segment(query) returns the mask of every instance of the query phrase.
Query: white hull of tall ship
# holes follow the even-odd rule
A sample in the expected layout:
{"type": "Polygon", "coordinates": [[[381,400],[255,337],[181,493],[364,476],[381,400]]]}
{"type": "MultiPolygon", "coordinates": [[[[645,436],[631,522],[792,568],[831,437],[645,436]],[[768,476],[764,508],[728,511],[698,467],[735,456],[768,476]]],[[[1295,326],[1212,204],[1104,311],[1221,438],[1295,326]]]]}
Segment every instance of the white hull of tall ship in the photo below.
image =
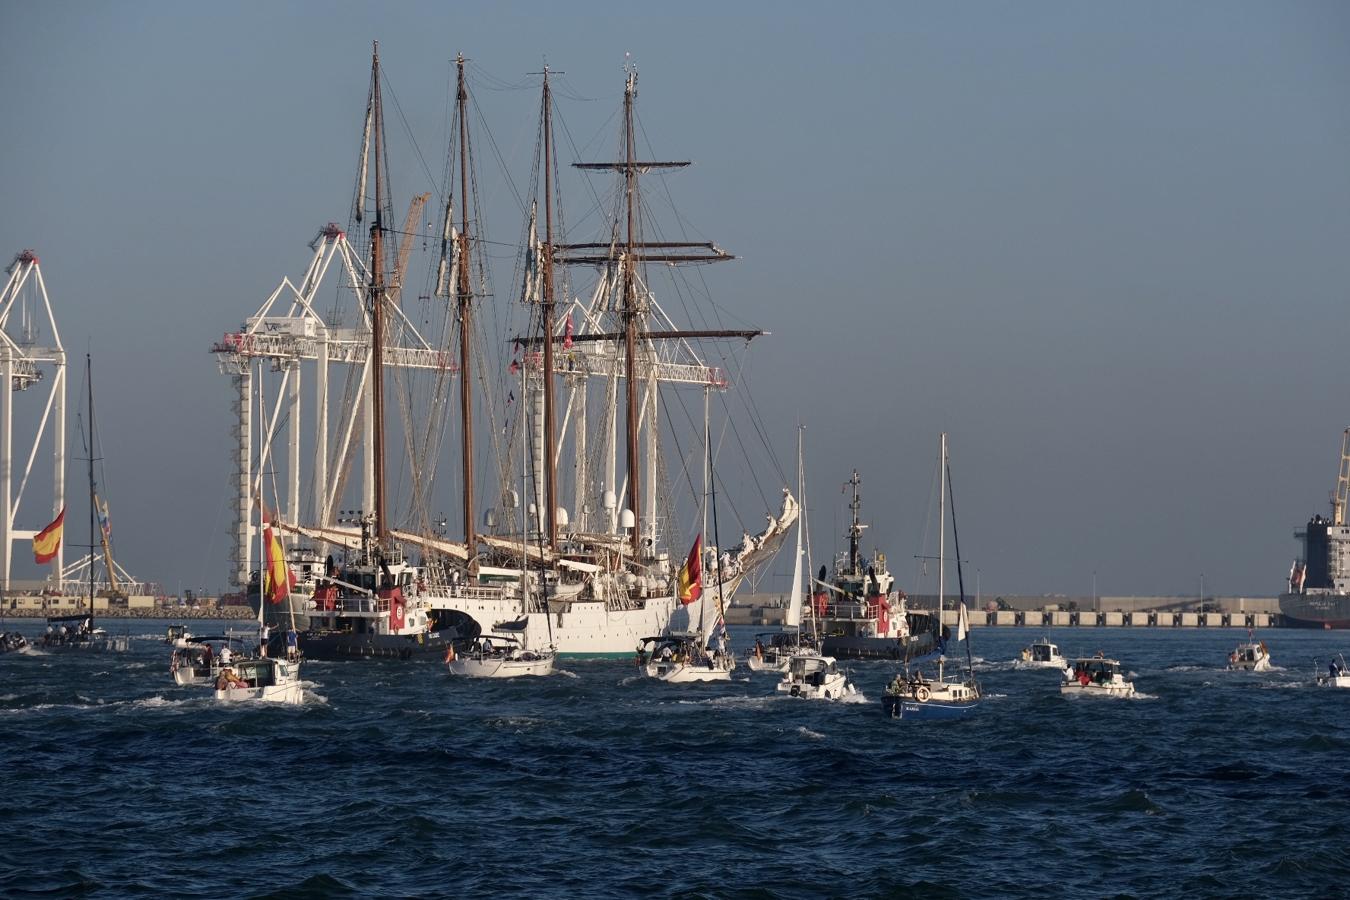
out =
{"type": "Polygon", "coordinates": [[[534,611],[521,615],[521,598],[517,592],[469,588],[425,595],[425,602],[429,609],[459,612],[474,618],[485,636],[517,637],[526,646],[555,646],[559,656],[627,657],[645,637],[662,633],[699,630],[702,624],[710,628],[718,619],[718,603],[728,604],[747,573],[771,557],[798,516],[799,507],[795,499],[785,490],[782,513],[757,535],[745,535],[741,543],[725,553],[720,588],[714,567],[705,563],[705,583],[700,601],[682,605],[673,593],[639,598],[629,597],[616,583],[608,586],[613,599],[607,600],[593,596],[593,592],[567,599],[549,596],[549,612],[534,611]],[[505,623],[514,623],[523,618],[527,621],[524,631],[498,628],[505,623]]]}

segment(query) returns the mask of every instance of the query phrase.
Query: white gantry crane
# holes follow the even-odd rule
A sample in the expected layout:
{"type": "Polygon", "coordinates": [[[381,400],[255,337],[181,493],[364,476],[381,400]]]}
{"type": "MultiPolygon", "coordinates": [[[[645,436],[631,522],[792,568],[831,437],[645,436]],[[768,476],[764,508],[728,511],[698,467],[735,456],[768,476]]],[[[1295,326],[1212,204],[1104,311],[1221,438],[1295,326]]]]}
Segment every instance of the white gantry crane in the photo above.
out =
{"type": "MultiPolygon", "coordinates": [[[[66,446],[65,410],[66,390],[66,359],[36,252],[24,249],[6,270],[7,278],[0,296],[0,592],[9,593],[16,541],[28,541],[59,514],[65,507],[64,477],[66,446]],[[43,382],[48,382],[45,401],[23,464],[22,473],[15,488],[14,423],[14,399],[43,382]],[[51,431],[52,475],[52,504],[49,512],[34,504],[22,505],[40,448],[50,425],[51,431]],[[17,521],[24,521],[35,527],[16,528],[17,521]]],[[[65,546],[61,546],[53,562],[55,572],[62,572],[65,546]]]]}
{"type": "MultiPolygon", "coordinates": [[[[366,509],[373,509],[373,428],[369,394],[370,318],[366,296],[368,269],[340,226],[329,222],[309,245],[314,254],[298,284],[286,277],[238,332],[227,333],[212,349],[222,372],[232,377],[235,393],[233,522],[230,578],[236,585],[247,585],[257,557],[256,516],[249,515],[263,488],[255,446],[271,445],[269,468],[278,470],[279,514],[290,524],[331,525],[344,487],[344,472],[358,434],[363,450],[363,501],[366,509]],[[355,326],[343,326],[340,312],[331,313],[328,321],[317,309],[317,294],[336,262],[344,291],[356,307],[355,326]],[[281,378],[269,378],[268,392],[277,398],[265,410],[264,435],[254,435],[255,362],[266,361],[281,378]],[[330,369],[335,365],[349,367],[349,390],[336,392],[345,405],[335,425],[330,422],[330,369]],[[304,434],[312,446],[313,507],[307,512],[301,508],[301,447],[304,434]],[[312,364],[315,410],[312,431],[303,427],[301,401],[302,366],[312,364]],[[275,437],[283,423],[286,428],[285,454],[275,437]]],[[[385,367],[436,371],[453,376],[456,366],[448,353],[430,344],[395,302],[390,304],[397,320],[384,352],[385,367]]],[[[427,198],[415,198],[408,217],[415,220],[427,198]]]]}

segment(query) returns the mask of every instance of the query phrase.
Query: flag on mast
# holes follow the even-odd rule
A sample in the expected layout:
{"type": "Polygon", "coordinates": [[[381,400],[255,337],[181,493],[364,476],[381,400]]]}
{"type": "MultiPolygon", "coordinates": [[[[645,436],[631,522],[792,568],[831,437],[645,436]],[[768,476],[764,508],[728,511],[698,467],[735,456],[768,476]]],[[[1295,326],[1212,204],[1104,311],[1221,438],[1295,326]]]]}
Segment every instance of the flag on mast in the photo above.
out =
{"type": "Polygon", "coordinates": [[[296,578],[286,565],[280,538],[269,524],[264,530],[264,542],[266,554],[264,580],[264,594],[268,602],[275,604],[288,597],[290,589],[296,586],[296,578]]]}
{"type": "Polygon", "coordinates": [[[678,575],[678,597],[681,603],[687,605],[699,599],[702,593],[701,568],[701,533],[696,539],[687,559],[680,569],[678,575]]]}
{"type": "Polygon", "coordinates": [[[56,557],[61,544],[65,511],[64,506],[56,518],[56,519],[33,537],[32,541],[35,563],[42,564],[49,562],[56,557]]]}

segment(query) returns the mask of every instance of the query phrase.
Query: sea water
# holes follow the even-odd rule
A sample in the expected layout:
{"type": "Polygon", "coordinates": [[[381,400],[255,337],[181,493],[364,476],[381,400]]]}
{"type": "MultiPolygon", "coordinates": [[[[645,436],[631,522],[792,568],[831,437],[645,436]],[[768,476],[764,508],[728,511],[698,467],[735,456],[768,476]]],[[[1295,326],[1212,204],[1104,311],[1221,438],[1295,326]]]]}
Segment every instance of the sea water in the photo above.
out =
{"type": "MultiPolygon", "coordinates": [[[[879,701],[895,663],[843,662],[865,697],[863,703],[813,702],[775,694],[776,676],[738,668],[729,684],[668,685],[640,677],[632,660],[562,660],[554,677],[503,681],[455,679],[434,661],[305,663],[306,701],[299,707],[215,704],[208,688],[174,686],[161,623],[104,621],[113,630],[132,629],[128,654],[47,654],[37,650],[0,655],[0,896],[628,896],[1241,897],[1344,895],[1350,879],[1350,691],[1313,688],[1314,661],[1350,649],[1350,632],[1265,631],[1276,670],[1262,673],[1225,672],[1227,655],[1247,634],[1238,629],[976,629],[974,669],[987,698],[973,716],[952,722],[886,720],[879,701]],[[1133,699],[1065,699],[1058,694],[1059,671],[1016,669],[1018,650],[1045,634],[1069,656],[1100,651],[1119,660],[1140,693],[1133,699]]],[[[732,629],[739,647],[750,646],[753,630],[732,629]]],[[[17,628],[34,637],[42,626],[21,622],[17,628]]]]}

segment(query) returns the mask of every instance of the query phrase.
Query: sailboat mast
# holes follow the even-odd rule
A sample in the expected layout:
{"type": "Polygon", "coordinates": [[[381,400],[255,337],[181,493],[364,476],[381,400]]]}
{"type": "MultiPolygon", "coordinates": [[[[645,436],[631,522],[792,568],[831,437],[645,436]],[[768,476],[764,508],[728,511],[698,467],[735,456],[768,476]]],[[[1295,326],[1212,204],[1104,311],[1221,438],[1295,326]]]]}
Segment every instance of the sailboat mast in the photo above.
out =
{"type": "Polygon", "coordinates": [[[467,94],[465,79],[465,58],[460,54],[456,58],[458,75],[457,98],[457,109],[459,124],[461,212],[459,283],[457,287],[460,340],[460,367],[463,497],[465,542],[471,558],[475,551],[476,543],[474,520],[473,443],[471,383],[472,379],[470,337],[472,322],[469,241],[467,94]]]}
{"type": "Polygon", "coordinates": [[[642,522],[640,480],[638,457],[638,422],[636,356],[638,313],[635,279],[635,215],[637,176],[635,161],[633,110],[636,75],[631,71],[627,75],[624,104],[625,128],[625,182],[627,213],[627,228],[623,275],[623,290],[625,367],[627,459],[629,506],[634,518],[631,540],[634,559],[640,556],[642,522]]]}
{"type": "Polygon", "coordinates": [[[946,483],[945,479],[947,458],[946,449],[946,432],[940,436],[940,507],[938,571],[938,627],[941,634],[945,587],[945,525],[946,483]]]}
{"type": "Polygon", "coordinates": [[[86,353],[86,375],[88,395],[89,422],[88,469],[90,504],[89,571],[89,614],[91,629],[94,609],[95,584],[94,575],[94,541],[96,522],[96,503],[94,460],[95,445],[94,438],[92,376],[91,355],[86,353]]]}
{"type": "Polygon", "coordinates": [[[371,107],[375,162],[375,211],[371,226],[371,277],[369,299],[371,310],[372,343],[370,356],[373,426],[374,491],[377,547],[384,548],[388,533],[388,527],[384,479],[385,447],[383,369],[385,284],[383,251],[384,159],[382,109],[379,75],[378,41],[373,50],[371,107]]]}
{"type": "Polygon", "coordinates": [[[545,232],[545,240],[542,257],[543,291],[543,395],[545,442],[546,510],[548,549],[557,549],[556,445],[553,347],[555,304],[555,291],[553,275],[552,184],[553,163],[552,154],[551,94],[548,69],[545,65],[543,80],[543,145],[545,232]]]}

